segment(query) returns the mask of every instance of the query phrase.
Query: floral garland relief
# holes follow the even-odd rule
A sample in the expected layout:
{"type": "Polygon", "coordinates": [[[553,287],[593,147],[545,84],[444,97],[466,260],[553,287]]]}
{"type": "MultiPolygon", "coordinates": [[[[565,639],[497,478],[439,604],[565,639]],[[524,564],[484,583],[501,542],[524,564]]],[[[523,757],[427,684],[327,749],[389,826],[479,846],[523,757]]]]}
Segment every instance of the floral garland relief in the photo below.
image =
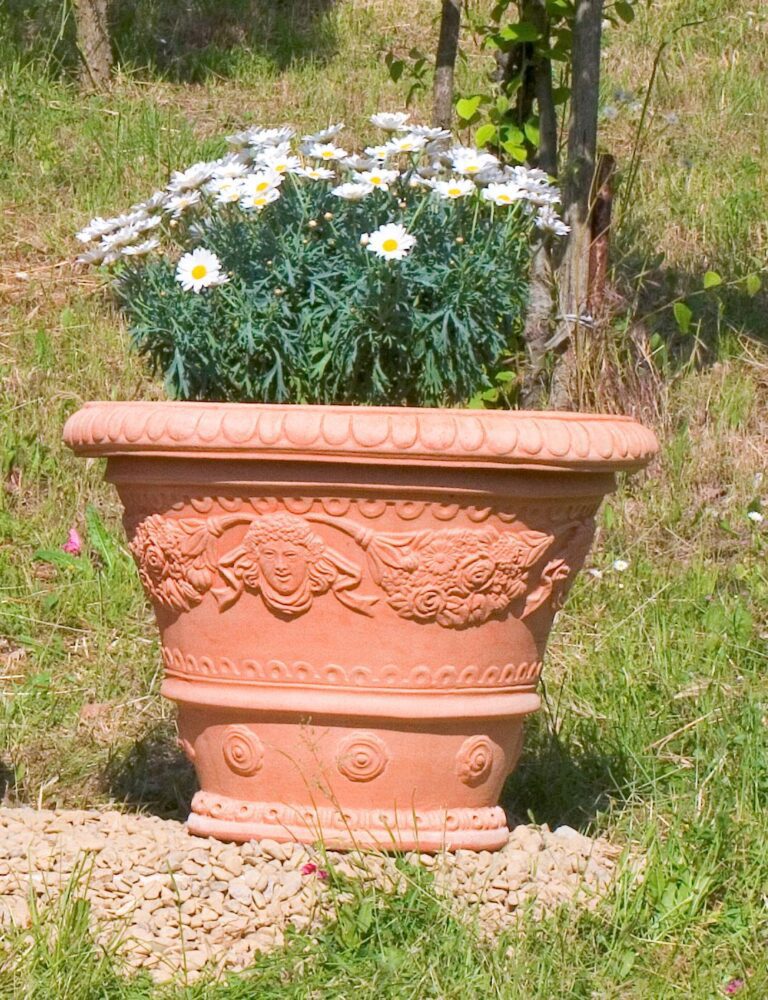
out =
{"type": "Polygon", "coordinates": [[[130,544],[144,588],[157,604],[176,612],[192,609],[211,591],[222,611],[232,606],[245,591],[260,596],[268,610],[288,620],[308,612],[316,597],[329,593],[353,611],[369,616],[380,597],[357,594],[362,578],[362,569],[328,545],[310,522],[323,523],[352,537],[366,555],[371,577],[384,593],[384,600],[400,617],[422,623],[435,623],[446,628],[466,628],[508,613],[514,602],[526,595],[530,571],[547,557],[535,588],[529,593],[520,617],[525,617],[547,602],[555,611],[563,602],[572,573],[585,558],[593,532],[593,518],[587,517],[571,521],[555,534],[532,530],[501,532],[491,526],[474,529],[437,528],[411,532],[376,532],[347,519],[279,512],[261,515],[232,514],[206,518],[169,519],[155,513],[140,523],[130,544]],[[219,557],[216,541],[232,526],[248,524],[240,544],[219,557]]]}

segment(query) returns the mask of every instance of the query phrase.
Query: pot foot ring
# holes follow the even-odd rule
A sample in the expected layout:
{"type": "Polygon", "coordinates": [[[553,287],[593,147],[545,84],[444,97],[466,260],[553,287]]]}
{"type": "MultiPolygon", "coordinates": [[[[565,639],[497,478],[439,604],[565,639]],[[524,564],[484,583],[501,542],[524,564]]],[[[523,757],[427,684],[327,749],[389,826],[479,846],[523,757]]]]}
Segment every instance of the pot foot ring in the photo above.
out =
{"type": "Polygon", "coordinates": [[[360,848],[388,851],[409,850],[432,853],[444,850],[498,850],[506,844],[509,834],[504,811],[499,807],[487,807],[428,810],[386,809],[349,809],[342,811],[330,807],[242,801],[206,792],[197,792],[192,803],[192,811],[187,822],[188,831],[193,835],[237,842],[267,839],[279,842],[320,843],[330,850],[352,850],[360,848]]]}

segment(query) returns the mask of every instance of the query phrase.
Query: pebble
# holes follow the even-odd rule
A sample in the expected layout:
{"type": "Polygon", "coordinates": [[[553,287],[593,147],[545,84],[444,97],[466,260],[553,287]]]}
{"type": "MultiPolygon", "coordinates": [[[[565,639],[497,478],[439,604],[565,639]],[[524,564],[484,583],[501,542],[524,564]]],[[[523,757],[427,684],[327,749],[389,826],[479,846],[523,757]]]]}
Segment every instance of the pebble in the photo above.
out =
{"type": "MultiPolygon", "coordinates": [[[[69,874],[83,861],[93,868],[79,889],[90,902],[92,929],[97,942],[107,944],[120,932],[122,956],[128,970],[145,970],[156,982],[191,981],[213,969],[218,974],[246,969],[256,953],[282,947],[287,926],[311,934],[323,920],[332,919],[335,904],[329,882],[300,872],[307,862],[377,885],[386,891],[401,891],[407,883],[386,854],[320,853],[310,846],[266,840],[236,845],[190,836],[182,824],[149,816],[122,815],[114,810],[38,810],[26,808],[0,808],[0,928],[28,928],[30,921],[30,893],[36,893],[43,907],[66,889],[69,874]]],[[[512,925],[521,906],[538,916],[568,900],[593,908],[612,881],[620,851],[603,839],[591,839],[570,827],[519,825],[512,831],[507,846],[498,852],[460,850],[451,855],[408,854],[408,860],[432,871],[436,890],[459,916],[466,916],[491,936],[512,925]]],[[[336,891],[339,902],[351,894],[336,891]]]]}

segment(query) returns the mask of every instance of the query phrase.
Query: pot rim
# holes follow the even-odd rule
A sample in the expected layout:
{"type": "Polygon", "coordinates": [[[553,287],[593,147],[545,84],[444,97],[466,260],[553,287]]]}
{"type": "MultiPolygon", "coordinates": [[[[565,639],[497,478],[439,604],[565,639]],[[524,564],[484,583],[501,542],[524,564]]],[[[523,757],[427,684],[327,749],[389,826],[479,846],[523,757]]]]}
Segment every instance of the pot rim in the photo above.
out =
{"type": "Polygon", "coordinates": [[[523,468],[604,472],[641,469],[658,453],[658,442],[653,432],[629,416],[558,411],[489,410],[171,401],[90,401],[68,419],[63,432],[64,442],[78,455],[96,457],[123,456],[380,464],[505,469],[523,468]]]}

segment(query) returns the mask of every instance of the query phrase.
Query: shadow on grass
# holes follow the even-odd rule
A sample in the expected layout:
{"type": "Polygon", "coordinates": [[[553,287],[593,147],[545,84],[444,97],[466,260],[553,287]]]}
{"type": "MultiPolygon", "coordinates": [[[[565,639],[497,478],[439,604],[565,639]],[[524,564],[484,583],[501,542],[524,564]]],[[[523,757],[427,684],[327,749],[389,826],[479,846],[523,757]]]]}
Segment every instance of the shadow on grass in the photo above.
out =
{"type": "Polygon", "coordinates": [[[670,357],[683,359],[690,355],[696,334],[704,355],[701,361],[716,360],[726,331],[735,330],[759,342],[768,343],[768,328],[764,319],[768,308],[768,271],[763,267],[747,272],[742,264],[735,273],[722,267],[719,272],[723,282],[704,289],[705,266],[698,272],[669,267],[662,255],[643,250],[642,234],[634,234],[635,243],[628,242],[627,235],[623,233],[617,245],[618,262],[615,275],[618,285],[628,300],[634,297],[633,316],[646,327],[649,334],[657,333],[663,342],[670,357]],[[688,332],[682,332],[674,315],[672,305],[681,300],[691,311],[688,332]],[[746,281],[748,274],[758,278],[762,287],[751,295],[746,281]]]}
{"type": "Polygon", "coordinates": [[[4,760],[0,758],[0,804],[10,795],[14,792],[16,784],[16,774],[14,768],[8,764],[4,760]]]}
{"type": "MultiPolygon", "coordinates": [[[[109,8],[110,33],[113,55],[118,64],[141,75],[159,76],[180,82],[199,82],[211,77],[232,77],[245,59],[262,59],[271,70],[281,71],[300,61],[326,62],[338,49],[333,19],[329,16],[337,0],[232,0],[225,4],[217,0],[111,0],[109,8]]],[[[69,75],[77,71],[79,62],[74,15],[69,7],[63,15],[59,0],[6,0],[6,10],[0,3],[0,35],[5,27],[6,40],[18,56],[36,58],[53,71],[69,75]]]]}
{"type": "Polygon", "coordinates": [[[107,766],[103,780],[104,788],[113,798],[144,812],[148,812],[166,819],[186,819],[197,784],[194,769],[177,745],[175,730],[171,724],[159,724],[125,750],[112,758],[107,766]]]}
{"type": "Polygon", "coordinates": [[[625,759],[619,753],[609,753],[601,749],[598,743],[586,743],[589,749],[575,748],[550,728],[545,715],[541,713],[527,719],[524,750],[517,768],[507,781],[501,802],[514,822],[547,823],[552,829],[564,824],[582,831],[587,830],[597,815],[624,798],[622,791],[630,783],[625,759]]]}

